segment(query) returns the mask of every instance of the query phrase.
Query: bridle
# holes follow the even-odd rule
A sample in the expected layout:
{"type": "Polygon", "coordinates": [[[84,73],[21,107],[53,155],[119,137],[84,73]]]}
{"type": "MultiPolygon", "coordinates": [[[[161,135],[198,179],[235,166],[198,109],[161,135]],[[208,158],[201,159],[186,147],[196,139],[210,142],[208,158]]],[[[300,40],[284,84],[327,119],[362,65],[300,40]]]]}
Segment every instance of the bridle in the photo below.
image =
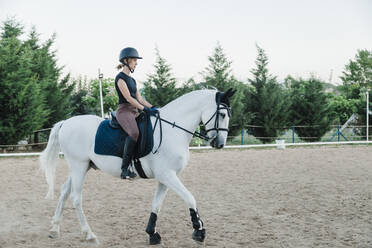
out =
{"type": "Polygon", "coordinates": [[[203,139],[207,142],[216,138],[219,132],[220,131],[224,131],[228,132],[230,130],[227,128],[220,128],[219,125],[219,116],[221,115],[220,110],[225,109],[227,110],[229,118],[230,116],[231,118],[231,108],[226,104],[222,102],[221,101],[221,93],[217,92],[216,98],[217,108],[215,112],[214,113],[204,125],[205,126],[212,120],[214,116],[216,116],[215,120],[214,127],[206,130],[206,133],[210,132],[208,131],[216,130],[216,134],[212,137],[211,138],[201,133],[196,131],[192,132],[180,126],[178,126],[174,121],[173,123],[167,120],[160,117],[160,114],[158,110],[155,114],[156,119],[153,130],[155,130],[156,126],[159,121],[160,135],[160,141],[158,146],[155,152],[151,152],[154,154],[157,152],[160,147],[162,143],[162,121],[163,121],[173,126],[172,127],[172,128],[176,127],[188,133],[193,135],[193,137],[197,137],[203,139]],[[222,107],[219,106],[222,105],[222,107]]]}
{"type": "MultiPolygon", "coordinates": [[[[218,135],[219,131],[224,131],[228,132],[230,130],[227,128],[219,128],[219,117],[221,113],[220,112],[221,109],[226,109],[228,113],[228,116],[231,117],[231,109],[228,105],[224,103],[221,103],[217,105],[217,109],[213,115],[210,118],[204,125],[206,126],[212,119],[215,115],[216,116],[215,120],[214,127],[206,130],[206,133],[210,132],[208,131],[216,130],[216,136],[218,135]],[[221,104],[224,107],[220,107],[221,104]]],[[[208,138],[211,139],[213,138],[208,138]]]]}

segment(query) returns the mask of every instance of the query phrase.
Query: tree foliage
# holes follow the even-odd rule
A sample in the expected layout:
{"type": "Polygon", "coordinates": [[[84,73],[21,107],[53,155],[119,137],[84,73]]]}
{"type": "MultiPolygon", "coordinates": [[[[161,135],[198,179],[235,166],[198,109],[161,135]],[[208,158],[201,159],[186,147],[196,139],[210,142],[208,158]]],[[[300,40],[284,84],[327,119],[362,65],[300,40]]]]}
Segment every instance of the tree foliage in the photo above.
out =
{"type": "MultiPolygon", "coordinates": [[[[117,107],[118,103],[118,96],[114,86],[114,79],[110,78],[105,78],[107,79],[102,79],[102,86],[103,108],[105,114],[111,111],[115,111],[117,107]]],[[[89,114],[95,114],[101,116],[100,94],[99,91],[99,79],[95,79],[90,81],[88,92],[86,96],[82,99],[86,105],[89,110],[89,114]]]]}
{"type": "Polygon", "coordinates": [[[305,141],[319,141],[326,132],[330,130],[334,117],[329,102],[329,94],[325,93],[324,88],[324,82],[314,77],[312,77],[306,80],[302,79],[295,79],[290,77],[285,80],[289,81],[291,102],[291,110],[290,118],[292,125],[299,126],[295,130],[300,138],[305,141]]]}
{"type": "Polygon", "coordinates": [[[181,91],[176,87],[176,80],[172,74],[171,67],[163,57],[161,56],[158,48],[156,48],[156,63],[154,64],[155,72],[152,74],[148,75],[148,77],[144,84],[144,88],[143,93],[145,99],[153,105],[161,107],[173,100],[181,95],[181,91]]]}
{"type": "Polygon", "coordinates": [[[23,32],[23,26],[13,19],[9,19],[3,23],[0,44],[0,105],[2,108],[0,112],[0,144],[14,144],[37,129],[41,128],[49,112],[45,107],[44,100],[44,96],[41,91],[41,87],[37,82],[37,77],[32,70],[33,59],[32,61],[33,51],[29,45],[24,45],[19,37],[23,32]]]}
{"type": "Polygon", "coordinates": [[[230,88],[236,89],[236,92],[230,101],[232,112],[232,116],[230,120],[229,127],[229,136],[233,136],[238,134],[243,126],[249,115],[243,114],[244,104],[243,100],[247,86],[243,83],[239,81],[232,75],[232,71],[231,66],[232,62],[228,59],[220,43],[217,44],[212,55],[208,56],[209,64],[202,73],[204,77],[204,83],[207,87],[212,86],[216,88],[217,90],[225,92],[230,88]]]}
{"type": "Polygon", "coordinates": [[[355,56],[354,60],[349,60],[349,63],[345,65],[345,70],[341,73],[344,74],[340,77],[343,83],[342,90],[347,99],[359,99],[361,91],[365,92],[365,89],[372,89],[372,52],[366,49],[358,50],[355,56]]]}
{"type": "Polygon", "coordinates": [[[248,131],[264,143],[268,143],[274,141],[284,130],[283,128],[288,124],[289,106],[288,95],[283,86],[279,84],[276,77],[269,74],[267,67],[268,63],[268,58],[264,50],[256,44],[258,55],[255,62],[256,68],[252,69],[253,79],[248,79],[251,85],[250,89],[246,91],[245,100],[245,112],[250,113],[252,116],[248,122],[248,131]]]}

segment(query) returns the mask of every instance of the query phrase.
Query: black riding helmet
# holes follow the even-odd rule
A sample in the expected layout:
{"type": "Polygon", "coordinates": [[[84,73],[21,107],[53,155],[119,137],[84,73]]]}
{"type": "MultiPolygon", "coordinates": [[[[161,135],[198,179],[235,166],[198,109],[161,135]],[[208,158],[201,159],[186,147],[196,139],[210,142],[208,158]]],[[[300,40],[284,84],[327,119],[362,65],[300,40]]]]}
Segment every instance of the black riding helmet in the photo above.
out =
{"type": "Polygon", "coordinates": [[[133,71],[125,61],[124,63],[124,59],[127,58],[134,58],[141,59],[143,58],[139,56],[138,52],[135,48],[129,47],[125,47],[127,48],[122,49],[119,56],[119,62],[123,63],[124,65],[128,67],[132,74],[134,70],[133,71]]]}

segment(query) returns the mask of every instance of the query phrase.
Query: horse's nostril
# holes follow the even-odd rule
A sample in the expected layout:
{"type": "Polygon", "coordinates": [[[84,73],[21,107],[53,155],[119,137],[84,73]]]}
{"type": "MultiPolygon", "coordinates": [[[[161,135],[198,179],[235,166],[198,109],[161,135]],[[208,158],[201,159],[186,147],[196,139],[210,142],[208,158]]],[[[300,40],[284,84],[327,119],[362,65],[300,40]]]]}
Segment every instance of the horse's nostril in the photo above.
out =
{"type": "Polygon", "coordinates": [[[214,147],[216,147],[216,138],[214,138],[211,142],[211,146],[214,147]]]}

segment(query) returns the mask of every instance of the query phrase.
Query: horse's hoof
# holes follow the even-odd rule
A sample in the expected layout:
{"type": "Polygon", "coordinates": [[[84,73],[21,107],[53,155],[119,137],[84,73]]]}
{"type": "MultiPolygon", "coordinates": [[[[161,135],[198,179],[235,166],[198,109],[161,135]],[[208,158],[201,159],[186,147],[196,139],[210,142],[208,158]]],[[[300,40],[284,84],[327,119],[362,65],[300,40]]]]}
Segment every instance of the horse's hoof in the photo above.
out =
{"type": "Polygon", "coordinates": [[[205,229],[204,228],[201,230],[194,230],[193,235],[192,233],[192,238],[196,241],[200,242],[204,242],[206,233],[205,229]]]}
{"type": "Polygon", "coordinates": [[[97,237],[90,237],[92,238],[87,238],[86,241],[91,244],[98,245],[99,245],[99,242],[97,237]]]}
{"type": "Polygon", "coordinates": [[[159,233],[158,232],[154,233],[154,234],[150,236],[150,245],[156,245],[161,243],[161,237],[159,233]]]}
{"type": "Polygon", "coordinates": [[[98,246],[100,244],[97,238],[93,238],[88,240],[87,238],[87,242],[90,244],[98,246]]]}
{"type": "Polygon", "coordinates": [[[48,237],[54,239],[59,238],[59,232],[55,231],[50,231],[48,237]]]}
{"type": "Polygon", "coordinates": [[[53,239],[61,237],[60,236],[59,226],[55,227],[55,225],[49,232],[49,233],[48,237],[53,239]]]}
{"type": "Polygon", "coordinates": [[[95,234],[93,233],[88,233],[87,237],[86,238],[87,241],[98,241],[98,240],[95,234]]]}
{"type": "Polygon", "coordinates": [[[97,236],[92,232],[84,231],[83,233],[83,237],[85,237],[85,241],[86,241],[91,244],[99,245],[99,242],[97,236]]]}

